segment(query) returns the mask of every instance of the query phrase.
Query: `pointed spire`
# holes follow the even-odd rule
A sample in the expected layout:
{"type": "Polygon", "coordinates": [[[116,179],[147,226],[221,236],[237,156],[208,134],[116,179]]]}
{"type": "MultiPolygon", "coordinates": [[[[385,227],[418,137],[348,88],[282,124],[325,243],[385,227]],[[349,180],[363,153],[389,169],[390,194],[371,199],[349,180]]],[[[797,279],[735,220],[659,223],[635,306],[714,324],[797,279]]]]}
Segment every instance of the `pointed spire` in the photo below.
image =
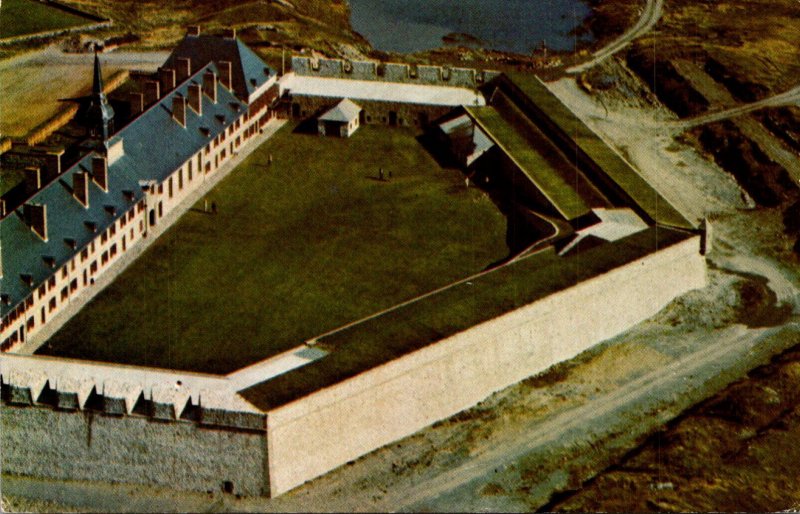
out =
{"type": "Polygon", "coordinates": [[[98,138],[102,141],[106,141],[113,132],[113,124],[114,110],[109,104],[103,89],[102,75],[98,53],[98,48],[95,44],[94,72],[93,77],[92,94],[89,98],[89,105],[87,111],[87,118],[89,125],[90,135],[98,138]]]}
{"type": "Polygon", "coordinates": [[[94,50],[94,70],[92,92],[93,95],[99,95],[103,93],[103,85],[102,76],[98,54],[97,45],[95,45],[94,50]]]}

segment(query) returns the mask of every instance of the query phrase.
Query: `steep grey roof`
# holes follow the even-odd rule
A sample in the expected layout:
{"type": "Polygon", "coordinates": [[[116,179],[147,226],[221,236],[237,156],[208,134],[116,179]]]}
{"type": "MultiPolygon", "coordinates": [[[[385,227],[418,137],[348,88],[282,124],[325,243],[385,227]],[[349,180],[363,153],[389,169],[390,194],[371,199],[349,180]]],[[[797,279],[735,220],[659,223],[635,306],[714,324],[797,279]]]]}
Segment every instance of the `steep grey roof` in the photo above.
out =
{"type": "Polygon", "coordinates": [[[136,180],[129,175],[115,170],[109,169],[109,191],[105,192],[92,181],[89,186],[89,207],[85,208],[71,194],[74,173],[91,170],[91,160],[95,153],[88,155],[35,195],[30,202],[47,205],[48,241],[44,241],[32,231],[24,221],[22,215],[22,207],[0,220],[0,236],[3,242],[3,276],[0,280],[0,292],[10,296],[10,305],[0,305],[0,315],[5,316],[39,286],[113,223],[143,197],[143,193],[136,180]],[[31,288],[22,279],[22,274],[30,275],[34,283],[31,288]],[[73,239],[77,245],[74,251],[64,239],[73,239]],[[85,222],[95,223],[96,231],[90,230],[85,222]],[[45,257],[53,259],[54,267],[50,267],[45,261],[45,257]],[[125,197],[124,191],[128,191],[133,195],[131,201],[125,197]]]}
{"type": "Polygon", "coordinates": [[[48,242],[41,240],[22,220],[22,207],[0,220],[0,237],[2,241],[3,276],[0,280],[0,293],[10,297],[10,305],[0,305],[0,316],[5,316],[98,235],[103,232],[136,202],[144,196],[140,182],[154,180],[160,183],[228,127],[246,106],[229,91],[218,84],[217,103],[212,103],[207,96],[202,95],[202,117],[186,107],[186,128],[173,121],[171,112],[173,99],[178,93],[188,98],[188,86],[193,83],[200,84],[205,70],[219,71],[213,63],[200,68],[186,81],[128,124],[109,140],[109,146],[122,140],[125,154],[109,166],[109,192],[105,192],[92,182],[89,187],[89,208],[85,209],[71,194],[72,174],[83,171],[91,171],[92,152],[34,195],[28,203],[47,204],[48,242]],[[74,239],[78,245],[74,250],[65,242],[65,238],[74,239]],[[31,288],[22,279],[22,275],[30,275],[33,280],[31,288]],[[96,223],[96,232],[89,231],[86,221],[96,223]],[[52,258],[55,264],[52,268],[45,262],[44,257],[52,258]],[[126,200],[125,191],[133,192],[133,201],[126,200]],[[106,206],[114,207],[112,216],[106,206]]]}
{"type": "Polygon", "coordinates": [[[202,118],[187,106],[186,113],[186,127],[181,126],[171,117],[173,98],[179,94],[188,99],[189,84],[202,84],[202,75],[207,70],[219,72],[214,64],[208,64],[194,73],[192,77],[167,94],[161,101],[152,106],[111,138],[110,143],[113,144],[122,138],[126,154],[115,163],[115,168],[124,171],[139,180],[156,180],[160,182],[181,166],[194,154],[209,143],[229,126],[247,106],[219,84],[217,88],[217,103],[213,103],[205,94],[201,95],[202,99],[202,118]]]}
{"type": "Polygon", "coordinates": [[[259,87],[276,75],[275,71],[265,64],[254,52],[238,39],[224,38],[208,35],[192,36],[187,34],[164,63],[164,67],[176,69],[177,58],[190,58],[192,71],[213,62],[229,61],[232,65],[232,83],[233,89],[238,97],[245,100],[259,87]]]}
{"type": "Polygon", "coordinates": [[[329,110],[319,117],[320,120],[327,121],[342,122],[347,123],[357,118],[362,110],[362,108],[350,100],[348,99],[342,99],[336,106],[329,110]]]}

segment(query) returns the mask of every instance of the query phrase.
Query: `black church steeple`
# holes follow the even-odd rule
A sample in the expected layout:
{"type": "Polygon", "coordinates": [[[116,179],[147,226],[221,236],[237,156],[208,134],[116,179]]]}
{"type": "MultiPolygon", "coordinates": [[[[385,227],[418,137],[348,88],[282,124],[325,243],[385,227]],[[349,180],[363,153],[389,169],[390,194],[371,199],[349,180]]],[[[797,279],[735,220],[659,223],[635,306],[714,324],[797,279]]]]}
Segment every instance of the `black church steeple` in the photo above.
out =
{"type": "Polygon", "coordinates": [[[104,143],[113,132],[113,125],[114,111],[109,103],[103,90],[103,82],[99,59],[97,52],[95,50],[93,83],[91,96],[88,99],[89,103],[86,113],[86,120],[91,136],[99,139],[104,143]]]}

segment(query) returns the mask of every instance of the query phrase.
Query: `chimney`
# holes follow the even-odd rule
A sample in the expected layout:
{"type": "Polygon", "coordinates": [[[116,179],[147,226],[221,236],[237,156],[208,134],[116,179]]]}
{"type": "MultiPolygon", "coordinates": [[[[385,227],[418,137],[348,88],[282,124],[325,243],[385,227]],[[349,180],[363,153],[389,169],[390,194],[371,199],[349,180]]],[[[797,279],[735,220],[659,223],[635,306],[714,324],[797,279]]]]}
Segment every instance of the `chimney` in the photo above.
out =
{"type": "Polygon", "coordinates": [[[85,172],[77,172],[73,174],[73,195],[77,201],[81,203],[85,208],[89,208],[89,174],[85,172]]]}
{"type": "Polygon", "coordinates": [[[52,179],[56,178],[61,174],[62,170],[61,162],[61,158],[65,150],[49,151],[45,156],[45,167],[47,171],[47,175],[52,179]]]}
{"type": "Polygon", "coordinates": [[[160,83],[156,81],[149,80],[144,83],[144,88],[145,104],[148,105],[152,104],[156,102],[160,99],[160,83]]]}
{"type": "Polygon", "coordinates": [[[40,167],[26,167],[25,170],[25,187],[26,195],[31,195],[41,189],[42,185],[42,175],[40,167]]]}
{"type": "Polygon", "coordinates": [[[130,103],[131,115],[137,115],[143,112],[145,103],[143,93],[130,93],[129,101],[130,103]]]}
{"type": "Polygon", "coordinates": [[[164,93],[170,91],[176,87],[176,79],[175,70],[170,68],[159,68],[159,79],[161,91],[164,93]]]}
{"type": "Polygon", "coordinates": [[[188,88],[188,99],[189,107],[196,113],[200,116],[202,116],[202,87],[198,84],[190,84],[188,88]]]}
{"type": "Polygon", "coordinates": [[[26,203],[23,207],[23,216],[27,225],[40,237],[45,241],[47,241],[47,226],[46,205],[42,204],[34,204],[26,203]]]}
{"type": "Polygon", "coordinates": [[[108,192],[108,162],[106,157],[102,156],[92,156],[92,177],[94,181],[103,191],[108,192]]]}
{"type": "Polygon", "coordinates": [[[183,82],[191,76],[191,58],[176,58],[177,67],[177,79],[179,83],[183,82]]]}
{"type": "Polygon", "coordinates": [[[191,36],[196,37],[200,36],[201,30],[200,26],[198,25],[187,26],[187,36],[191,36]]]}
{"type": "Polygon", "coordinates": [[[220,83],[229,90],[231,90],[232,80],[232,66],[230,61],[220,61],[217,65],[220,72],[220,83]]]}
{"type": "Polygon", "coordinates": [[[172,113],[173,118],[183,127],[187,126],[186,125],[186,98],[180,94],[176,94],[173,96],[172,113]]]}
{"type": "Polygon", "coordinates": [[[236,29],[234,28],[225,28],[223,31],[223,38],[230,39],[235,39],[236,37],[236,29]]]}
{"type": "Polygon", "coordinates": [[[207,70],[203,76],[203,92],[210,98],[213,103],[217,103],[217,77],[215,73],[211,70],[207,70]]]}

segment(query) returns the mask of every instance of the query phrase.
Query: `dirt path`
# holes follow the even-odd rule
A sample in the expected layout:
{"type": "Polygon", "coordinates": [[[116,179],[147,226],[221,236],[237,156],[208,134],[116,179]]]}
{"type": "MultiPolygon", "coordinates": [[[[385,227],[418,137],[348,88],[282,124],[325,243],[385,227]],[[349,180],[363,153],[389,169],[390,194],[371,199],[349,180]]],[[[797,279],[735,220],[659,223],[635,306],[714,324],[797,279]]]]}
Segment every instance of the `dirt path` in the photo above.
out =
{"type": "MultiPolygon", "coordinates": [[[[726,172],[696,153],[693,149],[675,141],[681,130],[669,125],[675,119],[674,115],[657,106],[629,105],[623,100],[607,97],[605,105],[582,90],[573,79],[565,78],[547,85],[573,112],[609,144],[620,152],[654,188],[688,219],[697,222],[711,213],[732,208],[744,208],[752,205],[735,180],[726,172]]],[[[609,61],[605,65],[624,77],[625,70],[621,64],[609,61]]]]}
{"type": "Polygon", "coordinates": [[[631,28],[609,44],[592,54],[592,58],[586,62],[567,69],[567,72],[571,74],[579,74],[591,68],[600,63],[627,47],[630,42],[651,30],[656,24],[661,17],[663,12],[664,0],[647,0],[646,4],[638,21],[631,28]]]}
{"type": "MultiPolygon", "coordinates": [[[[490,474],[494,470],[536,452],[541,453],[554,443],[561,447],[586,444],[588,433],[597,436],[623,426],[628,419],[642,412],[663,412],[650,420],[662,424],[670,418],[668,412],[676,407],[663,400],[684,394],[712,379],[720,370],[732,365],[744,353],[752,351],[768,332],[731,329],[722,334],[711,344],[696,352],[688,354],[664,367],[656,369],[632,381],[610,394],[599,397],[581,407],[569,410],[544,422],[531,424],[524,438],[505,438],[497,443],[496,448],[474,458],[464,465],[425,482],[424,486],[406,490],[393,490],[376,506],[378,510],[389,510],[393,505],[406,504],[411,511],[454,507],[448,493],[490,474]],[[436,498],[446,498],[446,505],[436,502],[436,498]]],[[[475,506],[457,504],[456,509],[469,509],[475,506]]],[[[645,431],[640,427],[632,427],[627,435],[637,430],[645,431]]]]}
{"type": "Polygon", "coordinates": [[[679,128],[686,129],[739,116],[767,107],[773,107],[796,104],[800,106],[800,85],[797,86],[782,93],[771,96],[758,101],[723,110],[718,112],[703,115],[693,118],[672,123],[672,125],[679,128]]]}

